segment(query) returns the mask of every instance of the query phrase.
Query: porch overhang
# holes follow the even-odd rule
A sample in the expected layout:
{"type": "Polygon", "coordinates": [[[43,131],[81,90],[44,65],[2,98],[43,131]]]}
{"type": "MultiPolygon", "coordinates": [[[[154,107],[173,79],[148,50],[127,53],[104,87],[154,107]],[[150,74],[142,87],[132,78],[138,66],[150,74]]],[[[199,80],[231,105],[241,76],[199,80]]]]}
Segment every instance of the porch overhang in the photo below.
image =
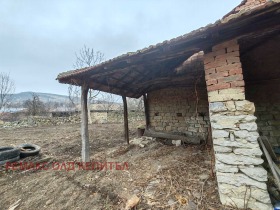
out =
{"type": "MultiPolygon", "coordinates": [[[[280,4],[272,1],[271,1],[253,10],[236,13],[214,23],[184,35],[143,49],[136,52],[125,54],[107,61],[95,66],[65,72],[58,75],[57,80],[61,83],[76,85],[81,86],[86,83],[90,88],[119,95],[130,97],[137,98],[148,92],[159,89],[169,87],[182,87],[193,86],[198,72],[194,72],[191,67],[186,66],[184,71],[178,71],[177,69],[183,66],[183,63],[194,54],[200,51],[208,52],[211,47],[224,41],[234,38],[247,39],[265,36],[272,36],[279,33],[280,29],[279,18],[280,20],[280,4]]],[[[204,86],[203,81],[199,85],[204,86]]],[[[201,71],[203,73],[203,64],[201,71]]]]}

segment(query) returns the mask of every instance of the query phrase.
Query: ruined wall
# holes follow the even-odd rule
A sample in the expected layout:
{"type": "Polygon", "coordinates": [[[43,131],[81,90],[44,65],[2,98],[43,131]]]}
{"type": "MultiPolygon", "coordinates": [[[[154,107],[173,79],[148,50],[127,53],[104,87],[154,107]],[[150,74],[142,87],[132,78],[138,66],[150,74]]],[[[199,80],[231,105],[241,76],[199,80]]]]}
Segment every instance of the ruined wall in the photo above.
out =
{"type": "MultiPolygon", "coordinates": [[[[93,123],[123,123],[124,119],[122,110],[118,111],[108,111],[110,112],[103,111],[95,112],[91,112],[91,116],[93,123]]],[[[144,113],[143,111],[128,111],[128,118],[129,122],[142,121],[144,121],[145,120],[144,113]]]]}
{"type": "Polygon", "coordinates": [[[255,108],[252,102],[245,100],[244,85],[242,67],[240,60],[239,46],[236,40],[231,40],[213,47],[211,52],[205,54],[204,64],[205,68],[205,76],[207,85],[210,117],[215,156],[215,166],[220,198],[221,202],[226,205],[232,205],[240,208],[244,208],[244,200],[248,203],[248,207],[255,210],[269,210],[272,208],[266,185],[267,177],[267,171],[262,167],[263,159],[261,158],[262,152],[257,141],[259,135],[257,131],[256,117],[254,116],[255,108]],[[251,195],[246,194],[249,190],[251,195]]]}
{"type": "Polygon", "coordinates": [[[202,89],[198,90],[198,96],[199,100],[197,105],[197,99],[194,88],[171,88],[167,89],[164,89],[151,92],[148,95],[150,122],[151,126],[154,130],[159,131],[167,132],[177,134],[182,134],[200,136],[202,140],[206,140],[208,135],[209,121],[209,115],[207,95],[206,89],[202,89]]]}
{"type": "Polygon", "coordinates": [[[246,88],[246,98],[251,101],[255,103],[256,110],[255,115],[257,118],[257,123],[259,132],[261,136],[266,136],[269,140],[273,146],[280,146],[280,95],[278,90],[280,90],[280,84],[273,84],[273,82],[269,83],[262,83],[254,85],[249,85],[246,88]]]}

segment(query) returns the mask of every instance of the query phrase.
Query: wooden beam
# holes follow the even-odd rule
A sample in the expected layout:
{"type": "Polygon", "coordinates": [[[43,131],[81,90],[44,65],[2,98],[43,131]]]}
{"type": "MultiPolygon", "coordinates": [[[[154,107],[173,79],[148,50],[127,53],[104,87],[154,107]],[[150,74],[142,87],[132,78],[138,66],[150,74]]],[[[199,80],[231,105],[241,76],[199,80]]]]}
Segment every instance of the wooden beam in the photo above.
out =
{"type": "Polygon", "coordinates": [[[123,101],[124,115],[124,129],[125,139],[127,143],[128,145],[129,143],[129,133],[128,122],[128,118],[127,103],[126,96],[122,96],[123,101]]]}
{"type": "Polygon", "coordinates": [[[180,140],[185,143],[188,144],[200,144],[200,140],[199,137],[195,136],[185,136],[179,135],[168,133],[154,131],[150,129],[149,130],[145,130],[144,136],[152,137],[155,138],[159,138],[175,140],[180,140]]]}
{"type": "Polygon", "coordinates": [[[113,74],[117,72],[120,72],[128,70],[133,67],[130,66],[126,68],[123,68],[119,69],[121,68],[109,70],[102,72],[96,73],[90,76],[90,78],[94,78],[106,76],[113,74]]]}
{"type": "Polygon", "coordinates": [[[82,161],[84,162],[88,162],[90,161],[89,148],[89,141],[88,122],[88,113],[87,100],[89,88],[88,84],[84,83],[81,88],[81,128],[82,146],[82,161]]]}
{"type": "Polygon", "coordinates": [[[138,88],[145,87],[151,85],[161,84],[174,83],[182,82],[187,83],[194,83],[196,78],[192,76],[186,75],[188,76],[167,77],[157,78],[152,80],[144,81],[146,82],[135,84],[134,82],[134,86],[138,88]]]}
{"type": "Polygon", "coordinates": [[[145,111],[145,117],[146,125],[146,129],[149,129],[150,125],[149,112],[149,108],[147,99],[147,95],[145,94],[143,94],[144,107],[145,111]]]}

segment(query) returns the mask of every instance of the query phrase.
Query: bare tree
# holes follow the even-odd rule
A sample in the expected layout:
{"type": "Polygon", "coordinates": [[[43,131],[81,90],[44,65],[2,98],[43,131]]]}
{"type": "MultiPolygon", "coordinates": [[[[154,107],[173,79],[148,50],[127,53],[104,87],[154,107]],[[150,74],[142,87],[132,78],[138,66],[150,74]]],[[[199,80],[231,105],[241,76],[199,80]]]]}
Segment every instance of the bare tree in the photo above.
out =
{"type": "Polygon", "coordinates": [[[68,88],[68,92],[69,104],[69,108],[72,109],[77,107],[75,106],[79,103],[79,99],[81,95],[81,91],[80,90],[77,86],[69,85],[68,88]]]}
{"type": "Polygon", "coordinates": [[[1,110],[7,107],[11,101],[12,99],[12,94],[14,93],[15,89],[14,81],[10,78],[10,75],[6,73],[1,73],[0,71],[0,110],[1,110]]]}
{"type": "Polygon", "coordinates": [[[104,60],[104,55],[102,52],[98,51],[94,51],[94,49],[92,48],[88,48],[88,47],[84,45],[84,47],[80,50],[78,54],[76,53],[75,52],[76,57],[76,61],[74,65],[74,68],[78,68],[77,69],[81,68],[88,67],[96,65],[100,63],[104,60]]]}
{"type": "Polygon", "coordinates": [[[27,112],[28,114],[33,116],[43,114],[47,113],[46,112],[46,107],[44,103],[42,102],[37,94],[33,93],[32,95],[32,99],[29,99],[24,102],[24,107],[27,108],[27,112]]]}
{"type": "Polygon", "coordinates": [[[137,99],[135,98],[128,98],[127,100],[128,108],[129,110],[133,110],[139,112],[144,111],[144,106],[143,97],[141,97],[137,99]]]}
{"type": "MultiPolygon", "coordinates": [[[[78,69],[86,67],[94,66],[100,63],[104,60],[104,55],[101,51],[96,51],[92,48],[88,48],[85,44],[82,49],[80,49],[79,53],[75,53],[76,57],[76,61],[74,65],[74,68],[78,69]]],[[[76,86],[70,85],[68,88],[68,92],[70,103],[70,104],[74,105],[78,104],[74,102],[81,96],[80,88],[76,86]]],[[[89,90],[88,99],[88,107],[89,123],[92,124],[92,121],[90,115],[90,106],[94,101],[94,100],[98,95],[100,91],[96,91],[91,89],[89,90]]]]}
{"type": "Polygon", "coordinates": [[[119,109],[121,108],[120,102],[121,98],[120,96],[113,94],[102,92],[101,95],[100,99],[101,101],[101,105],[102,109],[107,111],[119,109]]]}

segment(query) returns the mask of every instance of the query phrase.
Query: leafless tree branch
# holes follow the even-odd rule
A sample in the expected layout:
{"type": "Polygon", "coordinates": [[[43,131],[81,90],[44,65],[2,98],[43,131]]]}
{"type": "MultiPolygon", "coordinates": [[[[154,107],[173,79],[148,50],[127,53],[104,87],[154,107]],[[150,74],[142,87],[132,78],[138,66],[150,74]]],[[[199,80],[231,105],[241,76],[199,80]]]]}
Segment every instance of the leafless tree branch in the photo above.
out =
{"type": "Polygon", "coordinates": [[[6,73],[1,73],[0,71],[0,110],[1,110],[7,107],[11,101],[12,99],[12,94],[14,93],[15,89],[14,81],[10,78],[10,75],[6,73]]]}
{"type": "MultiPolygon", "coordinates": [[[[90,48],[85,45],[82,49],[80,49],[79,53],[75,53],[76,57],[76,61],[74,65],[74,68],[78,69],[86,67],[94,66],[100,63],[104,60],[104,55],[101,51],[96,51],[92,48],[90,48]]],[[[78,102],[75,101],[80,98],[81,93],[80,92],[80,88],[77,87],[72,85],[69,85],[68,90],[69,99],[70,103],[70,106],[75,107],[78,102]]],[[[88,108],[89,106],[88,112],[89,118],[89,122],[91,125],[90,108],[90,104],[94,103],[94,99],[96,99],[100,92],[101,91],[96,91],[91,89],[89,90],[88,99],[88,108]]]]}

